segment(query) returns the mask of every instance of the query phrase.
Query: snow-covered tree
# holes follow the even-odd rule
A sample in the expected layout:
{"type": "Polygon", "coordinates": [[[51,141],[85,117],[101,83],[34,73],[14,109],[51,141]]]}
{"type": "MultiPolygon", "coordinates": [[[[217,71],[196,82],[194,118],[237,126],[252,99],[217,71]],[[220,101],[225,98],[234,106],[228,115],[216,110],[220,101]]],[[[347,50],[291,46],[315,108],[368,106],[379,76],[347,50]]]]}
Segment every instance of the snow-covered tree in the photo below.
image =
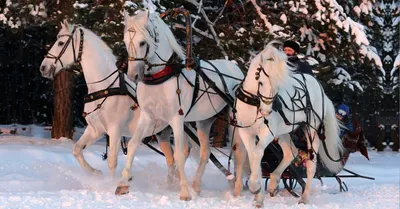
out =
{"type": "Polygon", "coordinates": [[[47,123],[52,120],[49,116],[51,112],[51,105],[48,105],[51,98],[50,91],[46,88],[42,87],[50,82],[39,78],[38,67],[43,57],[43,48],[42,43],[46,36],[42,26],[47,17],[45,1],[30,0],[26,1],[7,0],[0,2],[0,56],[1,80],[0,84],[5,99],[1,100],[0,111],[2,123],[30,123],[34,122],[47,123]]]}

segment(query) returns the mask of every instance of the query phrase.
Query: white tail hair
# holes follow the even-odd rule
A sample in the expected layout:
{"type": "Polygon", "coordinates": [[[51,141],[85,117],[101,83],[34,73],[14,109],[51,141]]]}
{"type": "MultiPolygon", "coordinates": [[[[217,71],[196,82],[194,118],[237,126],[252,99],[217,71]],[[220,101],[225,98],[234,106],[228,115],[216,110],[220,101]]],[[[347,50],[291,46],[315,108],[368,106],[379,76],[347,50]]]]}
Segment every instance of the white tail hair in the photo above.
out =
{"type": "Polygon", "coordinates": [[[328,154],[327,154],[322,143],[319,148],[319,152],[321,160],[327,169],[335,174],[339,172],[343,169],[344,165],[341,160],[336,162],[332,160],[337,160],[341,158],[344,151],[344,147],[340,138],[340,134],[339,124],[335,116],[335,109],[333,104],[331,100],[325,95],[323,99],[325,100],[325,116],[324,120],[325,128],[325,134],[326,138],[325,141],[328,154]],[[332,158],[330,160],[329,156],[332,158]]]}

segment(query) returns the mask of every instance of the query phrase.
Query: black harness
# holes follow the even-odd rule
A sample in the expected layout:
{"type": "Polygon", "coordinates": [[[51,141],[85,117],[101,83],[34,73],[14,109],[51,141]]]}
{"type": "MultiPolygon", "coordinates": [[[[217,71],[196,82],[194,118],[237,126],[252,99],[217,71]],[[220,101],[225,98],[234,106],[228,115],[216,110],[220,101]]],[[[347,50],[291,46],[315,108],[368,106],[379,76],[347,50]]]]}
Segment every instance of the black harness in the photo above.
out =
{"type": "MultiPolygon", "coordinates": [[[[103,103],[105,102],[108,97],[113,96],[119,95],[122,96],[127,95],[137,104],[132,107],[131,107],[134,111],[137,107],[138,103],[137,97],[132,94],[127,88],[129,86],[132,90],[136,92],[136,89],[134,88],[125,81],[125,75],[122,71],[122,70],[118,69],[108,76],[107,78],[111,77],[113,74],[118,73],[118,75],[115,79],[106,89],[94,92],[90,94],[85,95],[84,100],[85,103],[94,102],[92,101],[98,100],[103,98],[102,102],[96,106],[96,108],[89,112],[84,112],[83,115],[85,117],[91,113],[101,108],[103,103]],[[118,79],[119,81],[119,87],[115,87],[111,88],[111,87],[118,79]]],[[[99,82],[93,82],[96,83],[100,83],[101,81],[99,82]]]]}
{"type": "MultiPolygon", "coordinates": [[[[84,32],[82,28],[79,28],[80,34],[80,38],[78,55],[76,57],[74,35],[77,30],[78,26],[74,26],[73,30],[72,30],[71,34],[59,35],[58,38],[68,36],[68,38],[58,56],[48,53],[44,58],[55,59],[54,67],[59,61],[62,67],[61,71],[62,70],[69,71],[76,71],[76,69],[79,69],[78,72],[82,73],[81,61],[83,52],[84,32]],[[78,67],[64,68],[63,62],[62,64],[61,58],[68,48],[69,44],[72,44],[72,48],[74,57],[74,61],[73,65],[78,67]]],[[[118,76],[115,79],[106,89],[98,91],[88,94],[84,96],[84,103],[92,102],[96,100],[104,98],[102,102],[98,104],[96,108],[88,113],[84,112],[83,115],[85,117],[89,114],[101,108],[102,105],[108,97],[116,95],[127,95],[134,100],[137,105],[138,103],[137,98],[133,94],[128,91],[127,86],[128,86],[135,91],[137,90],[134,88],[125,81],[125,76],[121,68],[121,67],[113,72],[105,78],[101,80],[86,84],[93,84],[100,83],[106,80],[118,72],[118,76]],[[119,78],[119,87],[115,87],[111,88],[111,87],[119,78]]]]}
{"type": "Polygon", "coordinates": [[[74,26],[73,30],[72,30],[71,34],[59,35],[58,38],[59,38],[67,36],[69,37],[65,43],[64,46],[57,57],[49,52],[45,55],[45,58],[53,59],[55,60],[54,65],[55,66],[59,61],[63,70],[69,71],[69,69],[73,69],[73,71],[77,68],[72,67],[70,68],[64,68],[64,65],[61,60],[62,55],[64,54],[68,47],[71,42],[72,44],[72,48],[74,59],[74,64],[72,65],[77,65],[79,70],[80,68],[81,70],[80,62],[82,59],[83,47],[84,35],[84,31],[80,28],[79,27],[80,35],[80,40],[79,47],[78,56],[76,56],[75,48],[74,33],[75,33],[78,26],[74,26]]]}

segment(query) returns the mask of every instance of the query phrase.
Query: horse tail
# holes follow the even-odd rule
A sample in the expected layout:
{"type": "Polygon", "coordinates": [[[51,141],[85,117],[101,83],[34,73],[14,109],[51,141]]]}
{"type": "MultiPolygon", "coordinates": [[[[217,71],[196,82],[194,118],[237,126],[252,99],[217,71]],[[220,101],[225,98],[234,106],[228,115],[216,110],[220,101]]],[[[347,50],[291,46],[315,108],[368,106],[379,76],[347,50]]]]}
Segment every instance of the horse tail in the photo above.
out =
{"type": "Polygon", "coordinates": [[[325,130],[325,139],[320,141],[322,144],[320,145],[319,150],[321,160],[327,169],[335,174],[339,172],[343,169],[344,165],[340,159],[343,155],[344,149],[340,135],[340,124],[337,120],[335,116],[335,109],[333,103],[325,94],[324,98],[325,102],[325,116],[324,120],[325,130]]]}

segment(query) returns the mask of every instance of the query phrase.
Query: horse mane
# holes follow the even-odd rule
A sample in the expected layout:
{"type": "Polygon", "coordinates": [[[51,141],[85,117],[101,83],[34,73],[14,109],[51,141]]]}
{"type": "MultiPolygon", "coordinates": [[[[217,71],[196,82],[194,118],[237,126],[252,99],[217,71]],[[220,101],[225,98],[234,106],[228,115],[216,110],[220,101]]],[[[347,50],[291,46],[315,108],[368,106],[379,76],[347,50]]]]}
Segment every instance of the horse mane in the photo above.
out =
{"type": "Polygon", "coordinates": [[[270,77],[271,85],[275,88],[287,84],[289,77],[292,73],[294,69],[287,64],[287,57],[285,53],[277,49],[273,44],[281,44],[280,42],[276,41],[269,42],[261,53],[259,53],[255,60],[261,60],[258,66],[261,65],[265,70],[270,77]]]}
{"type": "Polygon", "coordinates": [[[149,18],[146,25],[142,21],[138,21],[136,17],[142,17],[144,16],[136,15],[131,17],[127,19],[126,24],[125,31],[132,30],[143,35],[150,46],[155,47],[155,42],[154,38],[156,33],[161,36],[162,35],[166,36],[168,40],[169,44],[174,52],[175,52],[183,61],[186,57],[185,53],[183,49],[178,43],[170,28],[168,26],[158,15],[154,14],[150,14],[148,18],[149,18]]]}
{"type": "MultiPolygon", "coordinates": [[[[89,39],[94,42],[94,45],[99,47],[104,50],[103,52],[109,57],[110,57],[112,62],[115,63],[117,59],[116,58],[112,50],[100,37],[90,30],[82,26],[79,27],[82,28],[85,34],[93,37],[93,39],[89,39]]],[[[68,30],[69,30],[69,33],[72,33],[74,26],[75,25],[71,24],[68,30]]]]}

